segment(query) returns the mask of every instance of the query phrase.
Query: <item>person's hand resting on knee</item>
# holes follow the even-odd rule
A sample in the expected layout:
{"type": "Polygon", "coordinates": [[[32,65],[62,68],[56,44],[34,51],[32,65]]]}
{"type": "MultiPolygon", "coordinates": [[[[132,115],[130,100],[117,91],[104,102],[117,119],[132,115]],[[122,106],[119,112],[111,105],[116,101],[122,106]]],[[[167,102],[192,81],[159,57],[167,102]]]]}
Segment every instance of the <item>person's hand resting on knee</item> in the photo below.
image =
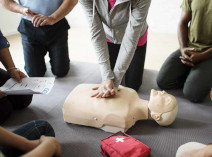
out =
{"type": "Polygon", "coordinates": [[[181,48],[181,50],[182,56],[180,56],[181,62],[186,65],[192,67],[196,66],[194,65],[196,64],[206,60],[209,59],[212,54],[212,48],[209,49],[205,51],[201,52],[196,52],[195,48],[181,48]]]}

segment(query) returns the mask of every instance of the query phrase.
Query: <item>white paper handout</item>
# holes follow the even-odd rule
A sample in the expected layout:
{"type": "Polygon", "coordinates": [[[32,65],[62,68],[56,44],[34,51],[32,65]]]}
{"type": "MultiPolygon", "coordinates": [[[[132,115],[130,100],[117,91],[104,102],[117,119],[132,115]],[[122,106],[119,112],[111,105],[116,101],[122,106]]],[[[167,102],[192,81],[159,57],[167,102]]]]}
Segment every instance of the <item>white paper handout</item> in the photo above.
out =
{"type": "Polygon", "coordinates": [[[21,83],[19,83],[15,80],[12,78],[10,79],[1,87],[0,88],[1,91],[8,95],[21,95],[38,94],[48,94],[51,90],[54,84],[55,77],[31,77],[29,78],[23,78],[21,83]]]}

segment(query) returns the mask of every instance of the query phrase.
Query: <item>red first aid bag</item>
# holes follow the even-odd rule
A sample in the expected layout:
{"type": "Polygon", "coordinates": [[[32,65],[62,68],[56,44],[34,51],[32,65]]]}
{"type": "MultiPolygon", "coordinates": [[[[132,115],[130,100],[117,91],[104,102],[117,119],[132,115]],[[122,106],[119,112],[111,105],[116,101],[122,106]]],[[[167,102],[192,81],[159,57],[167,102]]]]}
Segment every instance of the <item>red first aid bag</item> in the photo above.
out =
{"type": "Polygon", "coordinates": [[[106,157],[147,157],[150,155],[151,149],[151,148],[139,141],[123,132],[122,133],[121,131],[114,134],[113,134],[102,140],[101,141],[101,153],[106,157]]]}

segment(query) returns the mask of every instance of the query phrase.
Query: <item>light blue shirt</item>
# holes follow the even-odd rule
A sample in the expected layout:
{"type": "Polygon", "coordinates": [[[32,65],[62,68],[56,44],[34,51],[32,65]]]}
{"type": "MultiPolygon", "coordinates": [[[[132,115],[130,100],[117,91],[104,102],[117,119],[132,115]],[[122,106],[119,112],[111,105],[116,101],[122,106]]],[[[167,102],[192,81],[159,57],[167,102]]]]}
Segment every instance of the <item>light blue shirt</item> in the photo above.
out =
{"type": "MultiPolygon", "coordinates": [[[[30,9],[31,10],[38,13],[43,15],[48,16],[50,15],[58,9],[62,3],[63,0],[18,0],[18,3],[23,6],[30,9]]],[[[22,15],[21,17],[23,18],[31,21],[31,19],[30,19],[26,16],[22,15]]]]}

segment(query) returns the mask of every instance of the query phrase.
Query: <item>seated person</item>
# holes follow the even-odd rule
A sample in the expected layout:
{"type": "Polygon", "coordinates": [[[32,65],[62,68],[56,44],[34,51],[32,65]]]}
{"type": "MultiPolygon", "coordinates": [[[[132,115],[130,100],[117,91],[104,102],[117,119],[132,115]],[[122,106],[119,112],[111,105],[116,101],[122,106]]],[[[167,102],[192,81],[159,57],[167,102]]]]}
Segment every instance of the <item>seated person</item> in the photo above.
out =
{"type": "MultiPolygon", "coordinates": [[[[184,144],[179,147],[176,153],[176,157],[212,157],[212,144],[205,145],[205,144],[194,142],[191,142],[184,144]]],[[[210,94],[211,102],[212,100],[212,88],[210,94]]]]}
{"type": "Polygon", "coordinates": [[[171,54],[163,64],[159,73],[157,79],[158,86],[162,89],[178,89],[183,88],[184,96],[188,99],[193,102],[199,102],[203,101],[205,97],[209,94],[212,86],[212,17],[211,19],[212,11],[212,1],[210,0],[198,1],[200,0],[184,0],[181,6],[182,10],[182,15],[179,24],[178,30],[178,34],[180,49],[171,54]]]}
{"type": "MultiPolygon", "coordinates": [[[[19,70],[19,69],[15,67],[15,63],[14,65],[8,46],[9,48],[9,43],[0,31],[0,60],[4,66],[7,70],[7,71],[4,70],[0,68],[0,86],[2,86],[8,79],[13,78],[19,82],[21,82],[21,79],[27,76],[19,70]]],[[[0,91],[0,124],[6,121],[9,117],[13,109],[19,109],[27,107],[31,102],[32,100],[32,95],[8,95],[8,96],[4,93],[0,91]]]]}
{"type": "Polygon", "coordinates": [[[151,90],[150,100],[148,101],[140,99],[136,91],[130,88],[120,86],[120,90],[119,90],[117,95],[112,98],[111,97],[102,99],[103,98],[95,98],[91,97],[95,91],[91,91],[92,87],[100,86],[101,85],[89,84],[81,84],[76,87],[67,97],[63,107],[63,111],[64,121],[71,123],[99,128],[105,131],[109,132],[126,131],[134,125],[136,121],[140,120],[144,120],[151,119],[155,120],[159,125],[164,126],[170,125],[175,120],[177,113],[178,109],[178,105],[176,99],[171,95],[163,91],[151,90]]]}
{"type": "Polygon", "coordinates": [[[25,124],[17,129],[12,133],[1,127],[0,128],[0,157],[4,155],[7,157],[21,156],[24,157],[40,157],[38,156],[53,157],[51,156],[61,157],[61,148],[56,138],[54,138],[55,134],[53,129],[51,125],[47,122],[42,120],[36,120],[25,124]]]}

